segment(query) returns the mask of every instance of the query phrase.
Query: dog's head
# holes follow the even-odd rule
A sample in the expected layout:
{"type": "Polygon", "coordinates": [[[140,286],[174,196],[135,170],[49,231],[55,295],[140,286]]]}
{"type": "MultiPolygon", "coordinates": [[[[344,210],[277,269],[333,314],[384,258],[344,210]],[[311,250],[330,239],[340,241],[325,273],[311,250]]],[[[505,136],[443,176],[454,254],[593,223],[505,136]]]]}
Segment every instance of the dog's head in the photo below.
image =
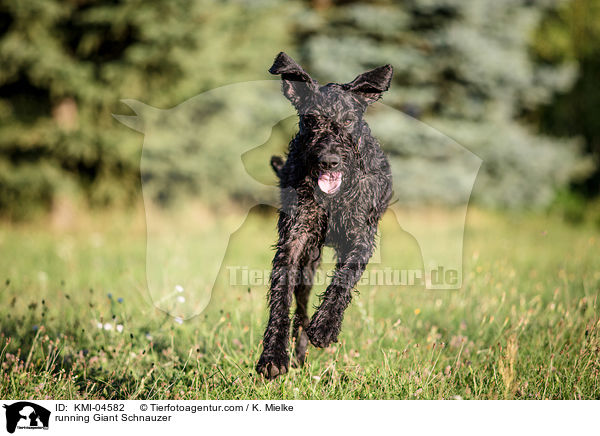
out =
{"type": "Polygon", "coordinates": [[[320,87],[292,58],[282,52],[276,58],[269,72],[276,75],[281,75],[283,93],[298,111],[300,129],[297,139],[304,149],[302,153],[305,159],[305,166],[321,191],[329,196],[337,193],[345,180],[352,184],[352,177],[361,166],[360,157],[361,142],[368,132],[368,128],[363,118],[364,113],[368,105],[378,100],[390,85],[393,71],[391,65],[385,65],[363,73],[350,82],[345,84],[331,83],[320,87]]]}

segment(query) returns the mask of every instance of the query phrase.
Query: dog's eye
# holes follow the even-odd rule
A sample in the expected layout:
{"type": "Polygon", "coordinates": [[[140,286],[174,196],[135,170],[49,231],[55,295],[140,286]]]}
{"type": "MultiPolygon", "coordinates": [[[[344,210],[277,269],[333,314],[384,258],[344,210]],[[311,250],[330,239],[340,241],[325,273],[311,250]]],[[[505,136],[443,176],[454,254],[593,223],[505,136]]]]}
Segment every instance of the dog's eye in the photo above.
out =
{"type": "Polygon", "coordinates": [[[346,128],[354,123],[354,118],[350,117],[343,119],[343,124],[346,128]]]}

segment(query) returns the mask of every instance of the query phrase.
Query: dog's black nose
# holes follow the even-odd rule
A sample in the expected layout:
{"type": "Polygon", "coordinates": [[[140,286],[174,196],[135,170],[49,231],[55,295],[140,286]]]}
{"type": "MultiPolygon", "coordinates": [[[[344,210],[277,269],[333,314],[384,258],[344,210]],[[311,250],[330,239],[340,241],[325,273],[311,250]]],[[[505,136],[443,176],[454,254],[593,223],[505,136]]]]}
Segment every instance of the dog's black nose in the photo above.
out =
{"type": "Polygon", "coordinates": [[[340,157],[334,154],[326,154],[328,155],[321,156],[319,160],[320,166],[323,170],[327,170],[329,171],[333,170],[338,167],[341,161],[340,157]]]}

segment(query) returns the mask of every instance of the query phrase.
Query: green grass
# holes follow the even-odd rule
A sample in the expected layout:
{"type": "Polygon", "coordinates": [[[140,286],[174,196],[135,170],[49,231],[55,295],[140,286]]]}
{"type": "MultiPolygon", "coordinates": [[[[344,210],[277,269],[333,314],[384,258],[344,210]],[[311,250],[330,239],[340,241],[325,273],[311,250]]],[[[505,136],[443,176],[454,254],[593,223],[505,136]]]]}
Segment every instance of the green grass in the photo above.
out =
{"type": "MultiPolygon", "coordinates": [[[[573,227],[554,216],[500,214],[471,210],[467,219],[464,254],[464,287],[457,291],[428,291],[418,286],[398,288],[363,286],[347,311],[339,343],[323,350],[310,348],[306,366],[268,383],[254,373],[253,367],[261,351],[261,337],[267,315],[265,287],[231,287],[220,281],[206,310],[198,316],[181,324],[152,305],[145,281],[146,231],[142,214],[106,214],[57,219],[22,225],[4,224],[0,230],[0,326],[0,398],[61,399],[281,399],[497,399],[600,399],[600,332],[598,299],[600,284],[600,232],[590,226],[573,227]],[[97,324],[112,324],[112,330],[99,329],[97,324]]],[[[275,232],[275,216],[253,213],[232,239],[227,252],[227,262],[269,269],[275,232]]],[[[408,268],[421,266],[418,245],[386,215],[381,230],[396,237],[394,246],[381,247],[387,258],[408,268]]],[[[190,213],[189,230],[215,222],[190,213]]],[[[169,216],[154,224],[169,234],[169,216]]],[[[445,213],[437,212],[442,226],[445,213]]]]}

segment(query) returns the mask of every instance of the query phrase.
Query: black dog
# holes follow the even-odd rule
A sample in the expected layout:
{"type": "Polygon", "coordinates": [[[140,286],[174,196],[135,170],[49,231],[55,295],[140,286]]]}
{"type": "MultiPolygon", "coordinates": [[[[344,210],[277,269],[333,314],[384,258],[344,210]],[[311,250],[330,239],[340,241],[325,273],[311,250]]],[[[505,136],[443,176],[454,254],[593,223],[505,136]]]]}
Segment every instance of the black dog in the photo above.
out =
{"type": "Polygon", "coordinates": [[[278,223],[279,239],[273,263],[269,298],[270,315],[263,342],[264,349],[256,367],[258,373],[270,379],[286,373],[289,366],[288,347],[292,293],[296,298],[296,310],[293,323],[293,336],[295,340],[295,364],[303,365],[308,341],[317,347],[326,347],[337,340],[341,327],[344,311],[350,303],[352,290],[360,278],[373,252],[378,222],[388,205],[392,192],[392,179],[389,164],[363,117],[366,107],[380,98],[381,94],[389,88],[392,76],[392,66],[386,65],[360,75],[350,83],[320,86],[288,55],[280,52],[269,72],[281,76],[283,93],[298,111],[300,131],[290,143],[287,160],[274,156],[270,162],[280,180],[282,206],[278,223]],[[337,255],[337,266],[331,282],[321,299],[321,303],[309,323],[307,307],[314,272],[318,265],[323,245],[333,246],[337,255]]]}

